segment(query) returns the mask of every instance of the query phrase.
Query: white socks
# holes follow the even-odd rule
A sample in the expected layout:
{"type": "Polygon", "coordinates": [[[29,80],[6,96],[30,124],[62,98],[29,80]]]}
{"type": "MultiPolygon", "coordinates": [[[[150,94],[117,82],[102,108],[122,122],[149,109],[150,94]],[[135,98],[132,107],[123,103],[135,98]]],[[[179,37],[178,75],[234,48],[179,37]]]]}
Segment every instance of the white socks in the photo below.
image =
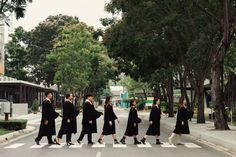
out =
{"type": "Polygon", "coordinates": [[[171,144],[173,144],[172,141],[173,137],[174,138],[175,135],[177,139],[177,144],[180,145],[182,145],[183,144],[181,140],[181,134],[178,134],[172,133],[170,137],[168,138],[169,142],[169,144],[173,145],[171,144]]]}
{"type": "Polygon", "coordinates": [[[173,145],[172,141],[173,137],[177,134],[173,133],[172,133],[170,137],[168,138],[169,142],[169,144],[173,145]]]}
{"type": "Polygon", "coordinates": [[[178,134],[177,139],[177,144],[179,145],[183,145],[182,141],[181,140],[181,134],[178,134]]]}

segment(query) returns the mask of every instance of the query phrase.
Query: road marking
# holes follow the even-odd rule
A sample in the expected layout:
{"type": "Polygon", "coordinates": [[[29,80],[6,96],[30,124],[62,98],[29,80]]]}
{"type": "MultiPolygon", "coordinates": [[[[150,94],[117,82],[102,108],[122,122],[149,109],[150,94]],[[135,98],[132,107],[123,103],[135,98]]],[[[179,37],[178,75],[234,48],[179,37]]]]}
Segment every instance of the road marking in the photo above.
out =
{"type": "Polygon", "coordinates": [[[3,148],[8,149],[17,148],[22,146],[26,144],[24,143],[15,143],[17,144],[13,144],[9,146],[3,148]]]}
{"type": "MultiPolygon", "coordinates": [[[[12,149],[20,147],[26,144],[27,143],[16,143],[14,144],[9,145],[5,147],[3,148],[5,149],[12,149]]],[[[202,147],[194,143],[188,142],[190,143],[186,142],[188,143],[184,143],[184,146],[191,149],[192,148],[202,148],[202,147]]],[[[37,145],[35,144],[29,147],[31,149],[37,149],[45,147],[48,144],[46,143],[40,143],[40,145],[37,145]]],[[[175,148],[178,146],[174,145],[171,145],[167,142],[163,142],[160,146],[164,148],[175,148]]],[[[138,144],[137,147],[140,148],[150,148],[153,146],[150,143],[146,142],[146,144],[138,144]]],[[[92,148],[105,148],[106,146],[106,144],[105,143],[101,144],[97,143],[93,145],[92,144],[92,148]]],[[[113,148],[126,148],[130,145],[117,144],[114,144],[113,142],[113,148]]],[[[65,146],[66,144],[67,143],[62,143],[59,145],[51,145],[47,148],[61,148],[65,146]]],[[[83,144],[76,144],[68,147],[69,148],[74,149],[78,148],[82,148],[83,146],[83,144]]]]}
{"type": "Polygon", "coordinates": [[[77,144],[69,146],[69,148],[82,148],[82,145],[84,144],[77,144]]]}
{"type": "Polygon", "coordinates": [[[151,148],[152,147],[149,142],[146,142],[146,144],[138,144],[137,146],[140,148],[151,148]]]}
{"type": "Polygon", "coordinates": [[[94,144],[93,143],[92,148],[104,148],[105,147],[105,143],[101,144],[98,143],[94,144]]]}
{"type": "Polygon", "coordinates": [[[120,144],[113,144],[113,148],[126,148],[127,146],[128,145],[120,144]]]}
{"type": "Polygon", "coordinates": [[[167,142],[163,142],[163,144],[161,144],[161,147],[166,148],[176,148],[176,146],[172,144],[172,145],[167,142]]]}
{"type": "Polygon", "coordinates": [[[60,143],[60,145],[52,145],[47,148],[61,148],[67,144],[65,143],[60,143]]]}
{"type": "Polygon", "coordinates": [[[101,152],[97,152],[96,157],[101,157],[101,152]]]}
{"type": "Polygon", "coordinates": [[[184,143],[184,145],[188,148],[200,148],[202,147],[198,145],[193,143],[184,143]]]}
{"type": "Polygon", "coordinates": [[[40,143],[40,145],[36,145],[36,144],[30,147],[30,148],[39,149],[37,148],[42,148],[48,144],[46,143],[40,143]]]}

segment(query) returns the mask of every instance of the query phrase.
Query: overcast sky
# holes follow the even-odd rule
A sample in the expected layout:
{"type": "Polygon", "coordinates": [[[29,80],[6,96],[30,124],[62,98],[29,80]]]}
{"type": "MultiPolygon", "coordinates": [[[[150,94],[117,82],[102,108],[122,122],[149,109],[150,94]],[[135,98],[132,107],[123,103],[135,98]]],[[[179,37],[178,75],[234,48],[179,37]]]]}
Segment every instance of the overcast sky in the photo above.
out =
{"type": "Polygon", "coordinates": [[[19,20],[13,22],[14,29],[15,28],[19,26],[23,26],[28,31],[34,28],[40,22],[47,18],[50,15],[55,15],[62,14],[66,15],[77,16],[80,20],[81,21],[85,22],[89,25],[93,26],[96,28],[102,27],[102,26],[99,20],[100,18],[112,16],[105,12],[104,9],[104,5],[110,0],[33,0],[33,3],[29,4],[27,7],[26,13],[25,17],[19,20]]]}

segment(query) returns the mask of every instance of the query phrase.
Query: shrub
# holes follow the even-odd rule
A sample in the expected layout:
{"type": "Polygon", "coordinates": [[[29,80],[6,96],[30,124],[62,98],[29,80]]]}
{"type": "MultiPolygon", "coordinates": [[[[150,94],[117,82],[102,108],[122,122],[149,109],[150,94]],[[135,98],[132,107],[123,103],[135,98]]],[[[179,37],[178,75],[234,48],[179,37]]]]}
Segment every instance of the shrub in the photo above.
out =
{"type": "Polygon", "coordinates": [[[38,112],[39,107],[38,100],[36,98],[33,102],[32,107],[31,105],[31,110],[34,112],[38,112]]]}
{"type": "Polygon", "coordinates": [[[8,130],[20,130],[25,129],[27,124],[27,120],[23,119],[16,119],[7,121],[3,120],[0,120],[0,128],[2,128],[8,130]]]}

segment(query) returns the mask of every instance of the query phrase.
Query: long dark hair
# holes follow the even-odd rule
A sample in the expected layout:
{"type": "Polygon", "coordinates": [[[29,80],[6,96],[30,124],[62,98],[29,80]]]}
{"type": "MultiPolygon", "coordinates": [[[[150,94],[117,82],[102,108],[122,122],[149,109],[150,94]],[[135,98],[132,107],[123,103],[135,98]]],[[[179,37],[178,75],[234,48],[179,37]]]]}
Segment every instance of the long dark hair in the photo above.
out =
{"type": "Polygon", "coordinates": [[[107,105],[111,99],[111,96],[107,96],[105,101],[105,105],[107,105]]]}
{"type": "Polygon", "coordinates": [[[106,110],[107,105],[108,105],[110,100],[111,100],[112,97],[111,96],[107,96],[105,101],[104,110],[106,110]]]}
{"type": "Polygon", "coordinates": [[[154,98],[153,103],[153,105],[157,104],[157,101],[160,99],[158,98],[154,98]]]}
{"type": "Polygon", "coordinates": [[[184,102],[185,99],[182,97],[179,98],[179,103],[178,107],[180,110],[180,105],[183,106],[184,102]]]}

